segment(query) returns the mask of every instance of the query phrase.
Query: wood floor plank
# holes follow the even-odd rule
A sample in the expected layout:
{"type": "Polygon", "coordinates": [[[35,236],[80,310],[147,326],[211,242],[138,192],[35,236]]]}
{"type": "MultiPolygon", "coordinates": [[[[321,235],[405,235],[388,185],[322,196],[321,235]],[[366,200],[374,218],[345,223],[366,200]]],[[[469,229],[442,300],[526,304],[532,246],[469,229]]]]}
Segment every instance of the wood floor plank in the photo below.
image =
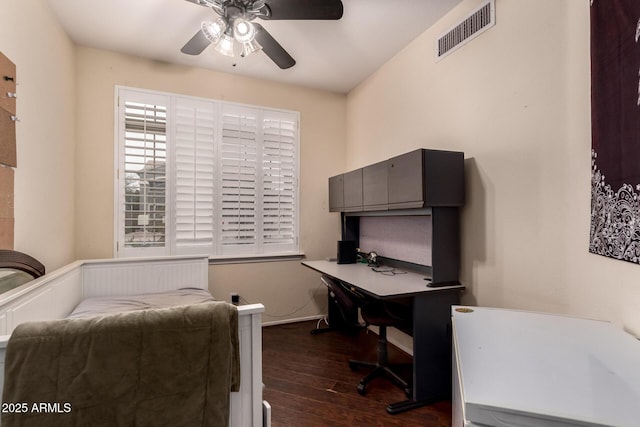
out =
{"type": "Polygon", "coordinates": [[[328,409],[314,401],[305,397],[286,394],[278,392],[274,392],[274,401],[286,405],[287,409],[300,415],[304,414],[309,415],[313,418],[318,418],[324,421],[324,425],[367,426],[394,427],[403,427],[406,425],[402,419],[397,419],[387,414],[383,415],[370,412],[368,413],[361,408],[357,407],[353,408],[349,408],[334,406],[328,409]]]}
{"type": "MultiPolygon", "coordinates": [[[[389,415],[386,411],[387,404],[405,400],[404,392],[383,379],[377,379],[368,385],[366,396],[357,394],[356,385],[367,372],[365,368],[355,371],[349,369],[348,360],[352,358],[360,360],[375,360],[377,335],[363,332],[353,336],[336,332],[314,335],[309,333],[315,326],[315,322],[302,322],[293,324],[263,327],[263,381],[265,385],[264,397],[272,406],[272,427],[301,427],[348,426],[411,427],[415,426],[442,427],[451,426],[451,404],[447,401],[438,403],[396,415],[389,415]]],[[[412,359],[397,349],[390,349],[390,360],[395,363],[407,363],[412,359]]]]}

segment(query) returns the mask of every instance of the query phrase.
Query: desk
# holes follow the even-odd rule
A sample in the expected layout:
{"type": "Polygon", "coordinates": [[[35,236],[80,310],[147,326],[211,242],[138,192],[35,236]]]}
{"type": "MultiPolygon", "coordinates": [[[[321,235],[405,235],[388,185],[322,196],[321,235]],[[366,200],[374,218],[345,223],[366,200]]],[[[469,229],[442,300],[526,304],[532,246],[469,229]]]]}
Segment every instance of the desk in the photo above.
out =
{"type": "Polygon", "coordinates": [[[608,426],[639,426],[638,407],[640,403],[640,342],[621,328],[607,322],[559,315],[480,307],[453,307],[454,377],[453,426],[470,426],[508,425],[549,427],[608,426]]]}
{"type": "Polygon", "coordinates": [[[424,280],[424,276],[410,272],[405,274],[387,275],[372,271],[370,267],[363,264],[340,264],[328,261],[303,261],[303,265],[354,287],[373,298],[386,299],[411,298],[413,302],[413,399],[392,404],[387,407],[388,412],[394,414],[450,398],[451,369],[450,312],[452,305],[459,304],[459,295],[464,286],[460,285],[433,288],[427,287],[428,281],[424,280]]]}

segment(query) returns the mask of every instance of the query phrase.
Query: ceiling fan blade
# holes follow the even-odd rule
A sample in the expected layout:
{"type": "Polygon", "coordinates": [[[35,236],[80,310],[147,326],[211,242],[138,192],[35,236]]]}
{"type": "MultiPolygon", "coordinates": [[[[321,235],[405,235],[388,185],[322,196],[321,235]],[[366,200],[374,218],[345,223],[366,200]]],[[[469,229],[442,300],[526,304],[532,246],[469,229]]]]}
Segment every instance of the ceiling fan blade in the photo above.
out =
{"type": "Polygon", "coordinates": [[[186,54],[193,55],[198,55],[204,51],[208,47],[211,42],[204,34],[201,29],[181,48],[181,52],[186,54]]]}
{"type": "Polygon", "coordinates": [[[269,16],[259,16],[263,19],[272,20],[336,20],[341,19],[343,12],[343,5],[341,0],[265,0],[266,5],[270,11],[269,16]]]}
{"type": "Polygon", "coordinates": [[[200,6],[211,7],[211,4],[209,4],[203,0],[185,0],[187,1],[195,4],[200,6]]]}
{"type": "Polygon", "coordinates": [[[280,44],[261,25],[254,22],[253,24],[257,30],[256,37],[257,42],[262,46],[262,51],[277,65],[282,69],[286,69],[293,66],[297,63],[280,44]]]}

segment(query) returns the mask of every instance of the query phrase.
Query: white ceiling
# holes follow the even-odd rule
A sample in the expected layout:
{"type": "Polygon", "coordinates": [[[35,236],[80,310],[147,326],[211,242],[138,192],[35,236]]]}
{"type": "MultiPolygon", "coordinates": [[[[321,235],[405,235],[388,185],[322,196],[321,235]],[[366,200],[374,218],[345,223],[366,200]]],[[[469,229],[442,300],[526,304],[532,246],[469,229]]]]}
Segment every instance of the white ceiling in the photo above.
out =
{"type": "MultiPolygon", "coordinates": [[[[343,0],[344,14],[340,21],[259,21],[279,42],[297,62],[296,66],[282,71],[263,52],[234,60],[219,54],[211,46],[198,56],[183,55],[179,50],[200,27],[201,20],[210,20],[217,16],[211,9],[183,0],[47,0],[71,39],[79,45],[119,52],[160,61],[204,68],[342,93],[346,94],[462,0],[343,0]]],[[[423,55],[435,55],[432,50],[423,55]]]]}

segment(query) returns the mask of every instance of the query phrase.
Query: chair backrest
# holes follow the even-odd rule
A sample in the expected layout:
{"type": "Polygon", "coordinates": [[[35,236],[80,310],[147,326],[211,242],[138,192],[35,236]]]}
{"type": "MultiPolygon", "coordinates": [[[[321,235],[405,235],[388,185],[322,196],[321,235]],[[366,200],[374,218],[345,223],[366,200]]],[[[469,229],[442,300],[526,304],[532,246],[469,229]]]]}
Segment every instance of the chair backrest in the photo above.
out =
{"type": "Polygon", "coordinates": [[[341,313],[344,319],[350,319],[355,315],[357,318],[358,305],[354,299],[344,288],[339,282],[332,278],[327,276],[322,276],[321,281],[327,286],[336,302],[341,313]]]}

